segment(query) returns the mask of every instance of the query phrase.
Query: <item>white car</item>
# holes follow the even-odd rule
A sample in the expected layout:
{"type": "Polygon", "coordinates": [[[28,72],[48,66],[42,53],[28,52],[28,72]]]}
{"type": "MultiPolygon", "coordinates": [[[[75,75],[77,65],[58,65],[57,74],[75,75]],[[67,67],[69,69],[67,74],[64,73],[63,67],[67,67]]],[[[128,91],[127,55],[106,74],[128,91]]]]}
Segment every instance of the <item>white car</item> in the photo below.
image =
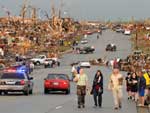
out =
{"type": "Polygon", "coordinates": [[[86,39],[82,39],[81,42],[81,44],[87,44],[88,42],[88,40],[86,39]]]}
{"type": "Polygon", "coordinates": [[[89,61],[81,61],[79,64],[80,67],[83,68],[90,68],[91,66],[91,65],[89,61]]]}
{"type": "Polygon", "coordinates": [[[36,57],[31,59],[31,60],[35,65],[39,65],[44,64],[45,59],[46,61],[46,56],[44,55],[38,55],[40,56],[36,56],[36,57]]]}
{"type": "Polygon", "coordinates": [[[124,35],[131,35],[131,31],[129,30],[125,30],[124,33],[124,35]]]}

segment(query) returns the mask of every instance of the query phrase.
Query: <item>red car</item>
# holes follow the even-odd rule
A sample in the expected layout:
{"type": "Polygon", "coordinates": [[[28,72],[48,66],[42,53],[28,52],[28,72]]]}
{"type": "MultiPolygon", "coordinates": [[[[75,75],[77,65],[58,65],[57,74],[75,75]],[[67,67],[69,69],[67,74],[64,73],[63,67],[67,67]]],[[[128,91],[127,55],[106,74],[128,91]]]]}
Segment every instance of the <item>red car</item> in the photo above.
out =
{"type": "Polygon", "coordinates": [[[52,73],[54,74],[48,74],[48,75],[44,80],[44,93],[47,94],[51,91],[62,91],[66,93],[66,94],[70,94],[70,81],[68,75],[64,74],[56,74],[52,73]]]}

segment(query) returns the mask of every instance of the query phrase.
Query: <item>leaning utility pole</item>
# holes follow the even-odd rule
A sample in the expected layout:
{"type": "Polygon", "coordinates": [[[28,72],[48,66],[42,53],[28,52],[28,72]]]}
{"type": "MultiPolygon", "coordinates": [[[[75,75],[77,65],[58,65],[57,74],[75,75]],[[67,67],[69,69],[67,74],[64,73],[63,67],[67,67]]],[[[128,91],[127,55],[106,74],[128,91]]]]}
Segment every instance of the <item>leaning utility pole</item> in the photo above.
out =
{"type": "Polygon", "coordinates": [[[23,21],[24,24],[25,15],[26,17],[27,5],[27,0],[24,0],[23,5],[22,7],[20,16],[22,17],[23,21]]]}

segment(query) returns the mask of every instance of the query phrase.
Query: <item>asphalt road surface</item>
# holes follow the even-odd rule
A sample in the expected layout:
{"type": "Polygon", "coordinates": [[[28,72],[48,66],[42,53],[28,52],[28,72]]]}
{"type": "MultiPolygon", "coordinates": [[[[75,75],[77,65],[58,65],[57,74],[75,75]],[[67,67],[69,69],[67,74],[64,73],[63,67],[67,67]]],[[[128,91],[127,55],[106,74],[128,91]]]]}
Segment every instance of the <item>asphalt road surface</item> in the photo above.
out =
{"type": "MultiPolygon", "coordinates": [[[[69,75],[71,75],[71,69],[70,65],[72,62],[79,61],[87,60],[97,58],[105,57],[108,59],[112,59],[116,57],[125,58],[130,52],[131,54],[131,48],[130,37],[119,34],[116,33],[108,30],[109,31],[104,31],[102,36],[97,40],[96,35],[88,36],[89,45],[91,45],[95,46],[96,50],[97,51],[93,54],[85,55],[74,54],[72,53],[64,55],[61,60],[61,65],[59,68],[49,69],[39,68],[41,69],[37,69],[31,74],[34,78],[34,91],[33,95],[29,96],[24,96],[20,94],[11,94],[4,96],[0,96],[0,113],[100,113],[132,113],[136,113],[136,108],[135,103],[127,100],[127,95],[125,91],[125,87],[124,87],[123,108],[120,110],[116,111],[112,108],[114,107],[113,103],[113,99],[112,95],[110,91],[107,91],[107,88],[108,78],[111,73],[111,69],[109,68],[103,67],[93,66],[89,69],[85,69],[85,71],[89,77],[90,83],[91,85],[95,72],[100,68],[104,76],[104,87],[103,102],[103,106],[100,110],[100,108],[93,108],[94,104],[92,95],[87,95],[86,98],[86,104],[85,109],[78,109],[77,107],[76,90],[76,85],[75,83],[71,83],[71,93],[70,95],[60,94],[52,94],[44,95],[43,91],[44,91],[43,85],[44,79],[47,75],[48,73],[53,72],[60,72],[65,73],[69,75]],[[111,53],[113,52],[105,52],[105,48],[108,43],[115,43],[117,46],[117,52],[111,53]]],[[[124,75],[127,74],[123,72],[124,75]]]]}

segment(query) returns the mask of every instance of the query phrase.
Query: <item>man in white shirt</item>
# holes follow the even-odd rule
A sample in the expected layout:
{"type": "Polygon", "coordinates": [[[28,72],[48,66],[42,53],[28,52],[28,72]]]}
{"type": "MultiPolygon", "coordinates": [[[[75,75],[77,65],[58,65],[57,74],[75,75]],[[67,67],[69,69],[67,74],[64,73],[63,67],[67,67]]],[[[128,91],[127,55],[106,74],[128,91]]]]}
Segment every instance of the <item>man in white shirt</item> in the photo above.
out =
{"type": "Polygon", "coordinates": [[[116,110],[122,107],[122,99],[123,93],[122,92],[123,80],[123,76],[120,74],[119,69],[113,69],[113,73],[111,74],[109,82],[108,89],[112,91],[114,99],[115,108],[114,109],[116,110]]]}

